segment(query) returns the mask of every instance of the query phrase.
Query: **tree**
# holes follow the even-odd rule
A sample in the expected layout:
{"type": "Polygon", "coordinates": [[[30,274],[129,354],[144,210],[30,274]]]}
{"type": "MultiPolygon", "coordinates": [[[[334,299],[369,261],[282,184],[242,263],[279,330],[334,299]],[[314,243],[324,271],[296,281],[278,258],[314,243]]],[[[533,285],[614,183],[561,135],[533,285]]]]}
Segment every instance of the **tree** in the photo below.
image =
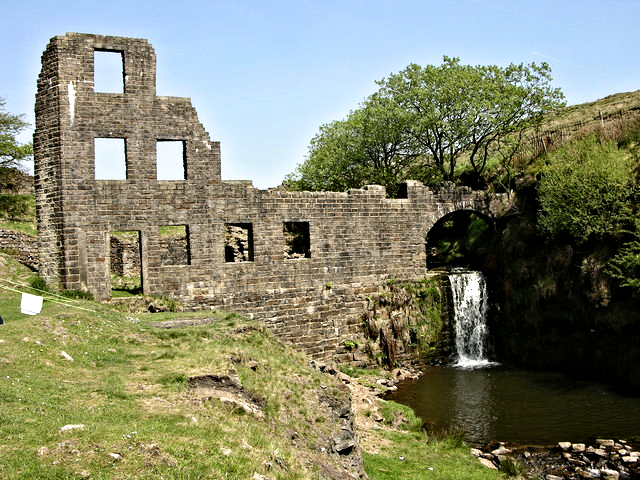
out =
{"type": "Polygon", "coordinates": [[[550,69],[547,64],[513,65],[503,68],[496,66],[461,66],[459,59],[444,56],[443,66],[422,66],[412,64],[402,71],[378,82],[379,90],[367,98],[357,110],[350,112],[346,119],[321,126],[319,132],[311,141],[308,157],[284,182],[294,189],[329,190],[342,190],[346,187],[358,187],[365,183],[382,183],[392,193],[399,182],[410,178],[429,183],[456,178],[458,161],[465,159],[475,176],[474,184],[479,184],[481,175],[491,155],[506,159],[503,148],[508,144],[517,146],[522,133],[540,121],[543,114],[564,104],[561,91],[550,86],[550,69]]]}
{"type": "Polygon", "coordinates": [[[564,237],[574,241],[579,245],[585,243],[593,236],[600,238],[622,234],[630,229],[634,229],[634,218],[632,204],[635,188],[633,171],[634,165],[633,159],[611,141],[599,140],[593,135],[574,141],[550,153],[547,157],[548,164],[545,168],[538,186],[540,209],[538,224],[542,231],[551,237],[564,237]]]}
{"type": "Polygon", "coordinates": [[[21,144],[16,140],[16,136],[29,125],[23,119],[24,115],[17,115],[9,113],[5,111],[5,100],[0,97],[0,167],[13,168],[23,168],[22,162],[30,158],[33,153],[32,143],[21,144]]]}
{"type": "Polygon", "coordinates": [[[508,138],[519,138],[519,134],[541,121],[543,114],[564,105],[562,92],[557,88],[551,88],[550,66],[545,63],[538,65],[511,64],[506,67],[461,65],[459,58],[451,58],[444,56],[442,66],[421,66],[412,64],[402,71],[378,82],[380,86],[379,94],[389,99],[409,115],[410,135],[415,142],[415,148],[422,158],[431,162],[445,180],[453,180],[459,160],[466,159],[471,166],[477,182],[494,150],[508,138]]]}
{"type": "Polygon", "coordinates": [[[374,94],[365,100],[357,110],[350,112],[346,119],[332,122],[321,126],[319,132],[311,140],[307,161],[297,167],[296,171],[286,177],[285,184],[290,188],[297,190],[313,190],[343,191],[349,188],[359,188],[365,184],[382,184],[392,196],[396,190],[398,183],[405,178],[403,174],[415,158],[410,139],[407,134],[409,128],[406,115],[387,99],[374,94]]]}

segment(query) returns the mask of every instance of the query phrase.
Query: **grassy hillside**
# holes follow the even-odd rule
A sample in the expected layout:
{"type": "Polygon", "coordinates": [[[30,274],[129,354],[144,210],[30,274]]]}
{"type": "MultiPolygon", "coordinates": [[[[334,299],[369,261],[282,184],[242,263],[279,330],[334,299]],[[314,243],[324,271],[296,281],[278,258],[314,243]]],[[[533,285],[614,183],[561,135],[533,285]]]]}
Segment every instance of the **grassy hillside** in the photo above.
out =
{"type": "Polygon", "coordinates": [[[547,116],[541,129],[552,131],[559,128],[568,129],[577,129],[594,124],[602,123],[615,118],[626,117],[632,116],[640,113],[640,90],[632,92],[620,93],[611,95],[595,101],[566,107],[547,116]]]}
{"type": "MultiPolygon", "coordinates": [[[[310,368],[307,357],[280,343],[260,325],[240,316],[210,312],[127,315],[95,302],[48,297],[40,314],[33,316],[20,314],[20,294],[10,289],[30,281],[32,273],[6,255],[0,254],[0,313],[5,323],[0,326],[0,426],[0,478],[67,478],[280,479],[349,478],[358,471],[359,452],[343,455],[334,452],[337,440],[353,420],[349,413],[352,392],[336,377],[310,368]]],[[[387,425],[415,423],[407,409],[374,398],[365,402],[359,395],[355,410],[362,424],[376,423],[361,433],[369,478],[425,478],[496,478],[497,474],[482,467],[461,444],[449,441],[429,441],[423,433],[402,432],[387,425]],[[372,421],[378,415],[387,420],[372,421]]]]}

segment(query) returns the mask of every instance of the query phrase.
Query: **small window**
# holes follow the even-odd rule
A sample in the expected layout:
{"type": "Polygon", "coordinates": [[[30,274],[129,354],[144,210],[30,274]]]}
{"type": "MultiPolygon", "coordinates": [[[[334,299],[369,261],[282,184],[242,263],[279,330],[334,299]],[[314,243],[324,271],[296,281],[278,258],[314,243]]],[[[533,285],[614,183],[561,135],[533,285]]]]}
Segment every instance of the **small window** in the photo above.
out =
{"type": "Polygon", "coordinates": [[[95,138],[94,143],[95,153],[94,157],[95,179],[100,180],[123,180],[127,178],[126,143],[124,138],[95,138]]]}
{"type": "Polygon", "coordinates": [[[186,179],[186,167],[185,144],[184,140],[157,140],[156,144],[157,160],[157,180],[182,180],[186,179]]]}
{"type": "Polygon", "coordinates": [[[239,223],[235,224],[225,224],[225,262],[246,262],[254,260],[253,251],[253,241],[252,224],[239,223]]]}
{"type": "Polygon", "coordinates": [[[94,91],[106,93],[124,93],[124,77],[123,52],[119,51],[99,50],[94,50],[94,91]]]}
{"type": "Polygon", "coordinates": [[[284,238],[285,242],[284,251],[285,258],[289,259],[302,258],[310,258],[310,247],[309,224],[308,222],[284,222],[283,229],[284,238]]]}
{"type": "Polygon", "coordinates": [[[160,260],[162,266],[177,265],[191,265],[190,242],[188,225],[169,225],[169,226],[159,226],[160,260]]]}

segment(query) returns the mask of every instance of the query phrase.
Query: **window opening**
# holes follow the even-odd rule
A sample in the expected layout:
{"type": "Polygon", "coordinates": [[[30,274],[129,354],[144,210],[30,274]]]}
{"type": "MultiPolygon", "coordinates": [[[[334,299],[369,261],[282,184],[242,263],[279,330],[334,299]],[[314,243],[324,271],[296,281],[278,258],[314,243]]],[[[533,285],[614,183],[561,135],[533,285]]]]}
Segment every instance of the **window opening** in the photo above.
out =
{"type": "Polygon", "coordinates": [[[188,225],[167,225],[159,227],[160,261],[162,266],[179,265],[191,265],[189,230],[188,225]]]}
{"type": "Polygon", "coordinates": [[[225,262],[245,262],[254,260],[253,249],[253,241],[252,224],[243,223],[225,224],[225,262]]]}
{"type": "Polygon", "coordinates": [[[124,138],[94,138],[94,159],[95,179],[100,180],[123,180],[127,178],[126,142],[124,138]]]}
{"type": "Polygon", "coordinates": [[[306,258],[310,258],[310,247],[309,222],[284,222],[283,227],[283,231],[285,244],[284,249],[284,254],[286,259],[306,258]]]}
{"type": "Polygon", "coordinates": [[[123,297],[142,294],[143,290],[142,276],[141,243],[141,235],[140,231],[112,231],[110,234],[110,272],[112,297],[123,297]]]}
{"type": "Polygon", "coordinates": [[[157,180],[186,180],[186,167],[185,144],[184,140],[157,140],[156,144],[157,162],[157,180]]]}
{"type": "Polygon", "coordinates": [[[94,50],[94,91],[105,93],[124,93],[124,57],[122,51],[100,50],[94,50]]]}

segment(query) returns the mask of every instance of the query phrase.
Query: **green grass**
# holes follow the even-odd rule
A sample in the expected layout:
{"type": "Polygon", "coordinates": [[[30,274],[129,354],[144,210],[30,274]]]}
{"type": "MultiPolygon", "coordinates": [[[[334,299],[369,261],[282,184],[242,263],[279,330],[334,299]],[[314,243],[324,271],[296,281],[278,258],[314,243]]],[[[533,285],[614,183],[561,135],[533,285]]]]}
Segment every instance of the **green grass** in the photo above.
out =
{"type": "Polygon", "coordinates": [[[0,220],[0,229],[11,230],[26,234],[36,238],[37,232],[36,226],[34,221],[12,220],[8,220],[0,220]]]}
{"type": "MultiPolygon", "coordinates": [[[[326,403],[341,405],[350,402],[349,390],[335,378],[307,367],[309,358],[276,340],[263,326],[239,315],[213,312],[134,314],[118,312],[106,305],[84,299],[69,300],[69,306],[45,300],[41,314],[30,316],[20,313],[20,294],[0,288],[0,311],[5,324],[0,325],[0,460],[0,478],[191,479],[209,478],[250,479],[257,474],[272,479],[320,479],[323,466],[342,472],[342,458],[331,453],[332,438],[341,432],[341,423],[326,403]],[[224,403],[202,390],[191,388],[189,378],[210,375],[237,376],[244,389],[260,401],[261,414],[248,413],[237,405],[224,403]],[[153,327],[148,323],[190,318],[208,318],[208,324],[170,329],[153,327]],[[61,432],[62,426],[84,424],[83,428],[61,432]],[[63,358],[64,351],[73,361],[63,358]]],[[[371,478],[496,478],[495,474],[483,470],[464,447],[444,442],[427,442],[424,433],[385,433],[381,429],[368,433],[380,443],[379,453],[364,453],[365,467],[371,478]]],[[[415,431],[420,423],[408,408],[391,403],[382,410],[387,423],[415,431]]],[[[28,285],[37,276],[0,253],[0,278],[28,285]]]]}
{"type": "MultiPolygon", "coordinates": [[[[174,319],[176,314],[141,314],[133,316],[111,310],[106,305],[79,299],[73,305],[94,311],[90,312],[45,301],[42,313],[33,317],[19,313],[20,294],[0,289],[0,312],[5,323],[0,328],[0,436],[4,447],[0,451],[0,478],[9,478],[125,478],[251,478],[255,473],[273,478],[292,479],[314,478],[321,446],[327,449],[338,423],[316,422],[318,394],[346,395],[333,378],[307,368],[305,356],[281,345],[265,328],[243,317],[212,312],[181,313],[179,318],[205,316],[214,320],[212,324],[174,329],[148,327],[147,322],[174,319]],[[186,384],[190,376],[214,374],[229,375],[236,372],[246,390],[266,399],[262,416],[255,416],[215,399],[203,400],[186,384]],[[85,424],[82,430],[59,431],[66,424],[85,424]],[[291,431],[299,432],[298,445],[291,444],[291,431]],[[62,357],[62,350],[73,358],[73,362],[62,357]]],[[[29,282],[29,271],[0,254],[0,277],[29,282]]],[[[327,453],[323,461],[332,462],[327,453]]]]}
{"type": "Polygon", "coordinates": [[[500,478],[497,471],[487,469],[469,454],[469,448],[454,438],[448,437],[430,440],[425,433],[415,432],[411,433],[393,432],[385,432],[380,434],[387,439],[390,445],[376,453],[364,453],[366,471],[371,480],[422,480],[426,479],[443,480],[461,479],[470,480],[493,480],[500,478]]]}

